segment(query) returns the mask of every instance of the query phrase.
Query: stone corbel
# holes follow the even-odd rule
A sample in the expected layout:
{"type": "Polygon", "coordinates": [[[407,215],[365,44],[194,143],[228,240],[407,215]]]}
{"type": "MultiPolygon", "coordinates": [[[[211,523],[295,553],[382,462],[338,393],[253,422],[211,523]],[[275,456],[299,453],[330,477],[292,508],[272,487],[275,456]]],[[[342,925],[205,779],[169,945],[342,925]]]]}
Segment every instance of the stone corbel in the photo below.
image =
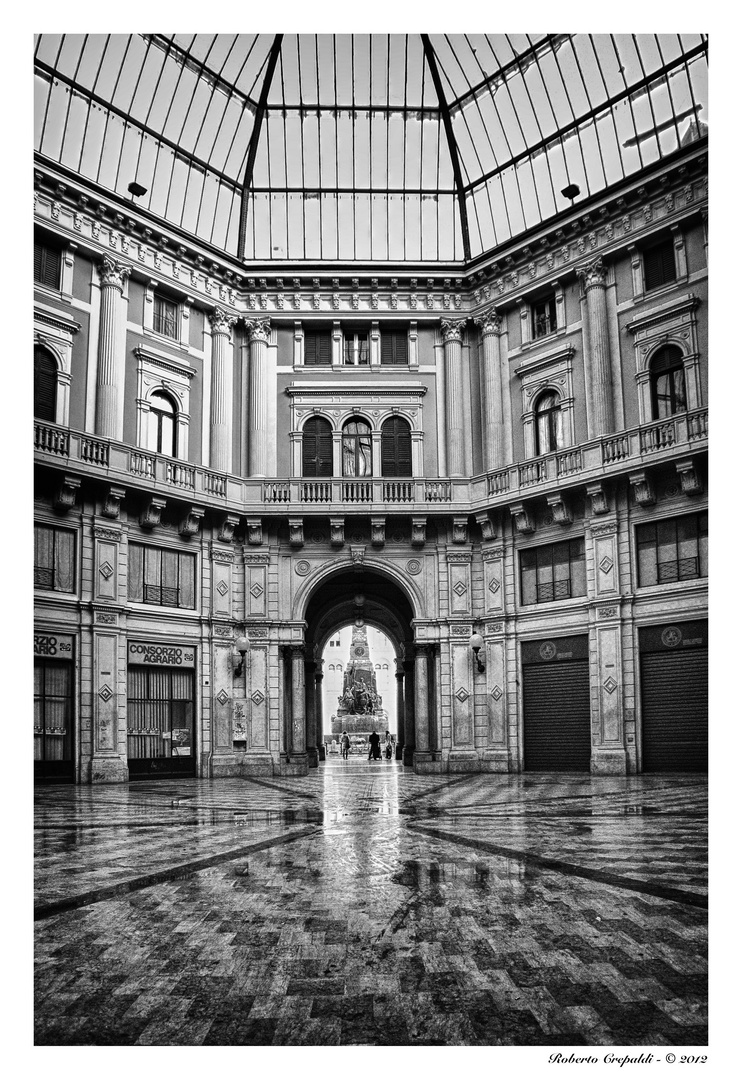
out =
{"type": "Polygon", "coordinates": [[[205,511],[195,507],[191,507],[186,512],[179,525],[179,532],[181,536],[186,537],[194,536],[198,533],[205,511]]]}
{"type": "Polygon", "coordinates": [[[263,542],[262,531],[262,522],[260,518],[257,519],[246,519],[248,545],[260,546],[263,542]]]}
{"type": "Polygon", "coordinates": [[[371,518],[371,527],[372,545],[376,547],[383,547],[385,543],[385,518],[371,518]]]}
{"type": "Polygon", "coordinates": [[[61,480],[54,497],[54,508],[59,512],[66,513],[75,506],[76,494],[81,485],[81,479],[65,476],[61,480]]]}
{"type": "Polygon", "coordinates": [[[145,503],[140,513],[140,527],[144,529],[153,529],[160,524],[161,514],[166,505],[166,499],[152,496],[145,503]]]}
{"type": "Polygon", "coordinates": [[[497,534],[495,525],[487,512],[476,514],[475,519],[482,532],[482,536],[485,541],[496,539],[497,534]]]}
{"type": "Polygon", "coordinates": [[[452,538],[454,543],[467,543],[468,537],[468,517],[459,517],[453,519],[453,534],[452,538]]]}
{"type": "Polygon", "coordinates": [[[609,512],[610,507],[607,488],[605,482],[599,481],[586,485],[586,492],[592,503],[592,513],[595,515],[601,515],[609,512]]]}
{"type": "Polygon", "coordinates": [[[345,544],[344,529],[344,518],[330,518],[330,542],[332,547],[341,547],[345,544]]]}
{"type": "Polygon", "coordinates": [[[676,469],[680,480],[683,493],[690,497],[698,495],[702,493],[702,484],[696,467],[696,463],[692,460],[684,460],[676,462],[676,469]]]}
{"type": "Polygon", "coordinates": [[[656,500],[656,496],[653,485],[649,477],[645,471],[629,474],[629,481],[633,488],[636,503],[641,506],[651,506],[655,504],[656,500]]]}
{"type": "Polygon", "coordinates": [[[231,543],[233,539],[235,529],[239,522],[239,517],[236,515],[226,514],[220,524],[217,535],[220,542],[231,543]]]}
{"type": "Polygon", "coordinates": [[[535,532],[535,522],[531,511],[526,508],[524,502],[520,502],[509,505],[509,510],[514,521],[516,529],[519,533],[528,534],[535,532]]]}
{"type": "Polygon", "coordinates": [[[547,503],[551,510],[555,522],[561,525],[570,525],[573,519],[571,509],[560,492],[552,495],[547,495],[547,503]]]}
{"type": "Polygon", "coordinates": [[[426,528],[427,518],[412,518],[412,522],[411,543],[413,547],[420,547],[424,546],[426,539],[426,528]]]}
{"type": "Polygon", "coordinates": [[[115,519],[119,519],[121,501],[125,496],[126,493],[124,488],[115,486],[110,486],[104,498],[102,509],[102,514],[107,517],[115,519]]]}
{"type": "Polygon", "coordinates": [[[295,548],[300,548],[304,545],[303,522],[302,518],[289,519],[288,523],[289,527],[289,531],[290,545],[295,548]]]}

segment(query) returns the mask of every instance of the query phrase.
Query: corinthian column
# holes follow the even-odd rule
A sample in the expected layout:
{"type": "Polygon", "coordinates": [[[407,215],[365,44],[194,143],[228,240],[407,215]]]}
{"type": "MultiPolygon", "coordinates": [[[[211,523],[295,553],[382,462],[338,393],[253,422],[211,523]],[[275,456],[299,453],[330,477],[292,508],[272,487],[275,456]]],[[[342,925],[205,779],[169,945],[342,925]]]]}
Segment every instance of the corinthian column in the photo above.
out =
{"type": "Polygon", "coordinates": [[[101,282],[101,293],[96,396],[95,430],[98,435],[119,440],[123,439],[123,400],[125,373],[125,350],[119,346],[119,308],[125,280],[130,274],[129,268],[105,256],[98,268],[101,282]]]}
{"type": "Polygon", "coordinates": [[[270,333],[270,319],[252,319],[246,321],[250,345],[248,431],[248,476],[266,476],[268,456],[268,375],[267,371],[268,357],[267,351],[270,333]]]}
{"type": "Polygon", "coordinates": [[[610,433],[615,429],[612,380],[606,299],[606,269],[601,259],[597,258],[578,271],[585,290],[590,343],[590,355],[586,360],[591,364],[592,376],[592,406],[594,435],[610,433]]]}
{"type": "Polygon", "coordinates": [[[210,466],[214,471],[232,472],[232,404],[233,370],[232,349],[230,334],[236,318],[217,306],[209,315],[212,332],[212,365],[210,419],[210,466]]]}
{"type": "Polygon", "coordinates": [[[499,345],[498,340],[502,322],[501,317],[493,307],[482,313],[474,322],[481,328],[483,343],[484,394],[484,418],[483,431],[485,471],[492,471],[504,466],[503,447],[502,404],[500,385],[499,356],[499,345]]]}
{"type": "Polygon", "coordinates": [[[465,473],[464,436],[464,411],[462,365],[462,334],[466,320],[449,320],[444,319],[441,323],[444,340],[445,368],[446,434],[448,472],[449,477],[463,477],[465,473]]]}

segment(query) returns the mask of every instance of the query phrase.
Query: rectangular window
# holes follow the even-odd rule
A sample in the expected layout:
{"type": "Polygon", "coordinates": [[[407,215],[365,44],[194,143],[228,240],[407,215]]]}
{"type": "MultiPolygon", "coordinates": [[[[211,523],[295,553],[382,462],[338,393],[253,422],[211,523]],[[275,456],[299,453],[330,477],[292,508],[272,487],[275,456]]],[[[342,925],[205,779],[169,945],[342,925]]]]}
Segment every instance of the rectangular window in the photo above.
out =
{"type": "Polygon", "coordinates": [[[154,299],[153,328],[156,332],[172,339],[177,339],[179,335],[177,330],[178,316],[178,307],[175,302],[165,297],[155,294],[154,299]]]}
{"type": "Polygon", "coordinates": [[[532,330],[533,338],[536,339],[553,333],[557,330],[556,317],[556,301],[554,295],[545,299],[535,302],[532,306],[532,330]]]}
{"type": "Polygon", "coordinates": [[[61,253],[59,249],[41,241],[34,241],[34,282],[53,289],[59,289],[61,285],[61,253]]]}
{"type": "Polygon", "coordinates": [[[307,329],[304,333],[304,366],[330,366],[332,362],[332,340],[328,330],[307,329]]]}
{"type": "Polygon", "coordinates": [[[182,553],[168,549],[129,543],[128,597],[130,601],[154,605],[193,609],[195,605],[196,554],[182,553]]]}
{"type": "Polygon", "coordinates": [[[408,330],[396,330],[382,329],[380,337],[381,365],[390,365],[406,366],[409,362],[408,330]]]}
{"type": "Polygon", "coordinates": [[[70,530],[44,525],[36,525],[34,529],[34,584],[37,588],[72,594],[75,590],[75,533],[70,530]]]}
{"type": "Polygon", "coordinates": [[[363,330],[346,329],[343,334],[344,340],[344,362],[347,365],[358,366],[367,366],[369,363],[369,340],[367,332],[363,330]]]}
{"type": "Polygon", "coordinates": [[[672,282],[676,280],[676,270],[673,239],[669,239],[643,251],[644,282],[646,292],[672,282]]]}
{"type": "Polygon", "coordinates": [[[586,584],[584,539],[572,540],[525,550],[520,553],[521,583],[521,601],[523,605],[543,603],[586,595],[586,584]]]}
{"type": "Polygon", "coordinates": [[[638,581],[640,587],[708,577],[708,514],[704,512],[640,525],[636,528],[638,581]]]}

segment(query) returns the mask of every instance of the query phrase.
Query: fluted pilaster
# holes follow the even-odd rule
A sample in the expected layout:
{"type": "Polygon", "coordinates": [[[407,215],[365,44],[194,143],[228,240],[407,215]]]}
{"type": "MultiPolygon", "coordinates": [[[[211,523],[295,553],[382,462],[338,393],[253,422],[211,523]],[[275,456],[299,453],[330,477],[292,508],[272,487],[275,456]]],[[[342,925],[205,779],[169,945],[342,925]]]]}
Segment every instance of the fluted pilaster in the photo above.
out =
{"type": "Polygon", "coordinates": [[[466,320],[449,320],[443,319],[441,323],[444,340],[446,420],[446,441],[448,472],[449,477],[463,477],[465,473],[464,409],[462,359],[462,336],[466,320]]]}
{"type": "Polygon", "coordinates": [[[585,290],[591,353],[589,359],[592,370],[592,403],[594,434],[598,435],[612,432],[615,428],[612,378],[606,296],[606,269],[599,257],[579,271],[585,290]]]}
{"type": "Polygon", "coordinates": [[[118,327],[120,315],[120,303],[125,280],[130,274],[129,268],[108,257],[104,257],[99,267],[101,290],[97,374],[95,428],[97,434],[109,438],[123,440],[123,400],[125,373],[125,351],[119,345],[118,327]]]}
{"type": "Polygon", "coordinates": [[[270,335],[270,320],[266,319],[245,320],[250,344],[248,424],[248,476],[266,476],[268,456],[268,362],[268,347],[270,335]]]}
{"type": "Polygon", "coordinates": [[[417,647],[415,655],[415,749],[417,753],[429,751],[429,717],[428,706],[429,702],[428,679],[428,649],[424,647],[417,647]]]}
{"type": "Polygon", "coordinates": [[[232,344],[230,338],[231,329],[237,319],[220,308],[215,308],[209,315],[212,332],[211,365],[210,444],[210,467],[216,471],[225,472],[232,472],[232,420],[233,374],[232,344]]]}
{"type": "Polygon", "coordinates": [[[499,336],[503,318],[491,308],[475,319],[475,324],[481,328],[483,344],[484,402],[483,442],[484,446],[484,466],[486,471],[492,471],[504,465],[504,447],[499,362],[499,336]]]}
{"type": "Polygon", "coordinates": [[[305,682],[305,670],[304,651],[303,647],[291,648],[292,676],[292,749],[293,754],[302,754],[306,752],[305,682]]]}

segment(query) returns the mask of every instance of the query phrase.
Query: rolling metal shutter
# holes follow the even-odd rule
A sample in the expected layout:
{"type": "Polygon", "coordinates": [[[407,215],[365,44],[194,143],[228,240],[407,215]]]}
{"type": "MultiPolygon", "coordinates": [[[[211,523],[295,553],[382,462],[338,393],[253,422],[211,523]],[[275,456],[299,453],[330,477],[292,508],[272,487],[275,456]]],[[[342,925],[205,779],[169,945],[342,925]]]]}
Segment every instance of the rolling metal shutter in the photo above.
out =
{"type": "Polygon", "coordinates": [[[563,771],[590,772],[591,749],[589,662],[586,655],[577,657],[573,653],[587,652],[587,638],[581,639],[556,639],[552,642],[532,644],[557,647],[550,659],[538,663],[531,647],[528,653],[523,646],[524,739],[524,769],[528,771],[558,772],[563,771]]]}
{"type": "Polygon", "coordinates": [[[708,650],[703,632],[687,628],[693,624],[680,624],[667,630],[680,630],[686,640],[700,641],[696,647],[671,646],[658,651],[652,651],[652,642],[640,633],[642,718],[642,767],[644,772],[707,772],[708,697],[708,650]]]}

